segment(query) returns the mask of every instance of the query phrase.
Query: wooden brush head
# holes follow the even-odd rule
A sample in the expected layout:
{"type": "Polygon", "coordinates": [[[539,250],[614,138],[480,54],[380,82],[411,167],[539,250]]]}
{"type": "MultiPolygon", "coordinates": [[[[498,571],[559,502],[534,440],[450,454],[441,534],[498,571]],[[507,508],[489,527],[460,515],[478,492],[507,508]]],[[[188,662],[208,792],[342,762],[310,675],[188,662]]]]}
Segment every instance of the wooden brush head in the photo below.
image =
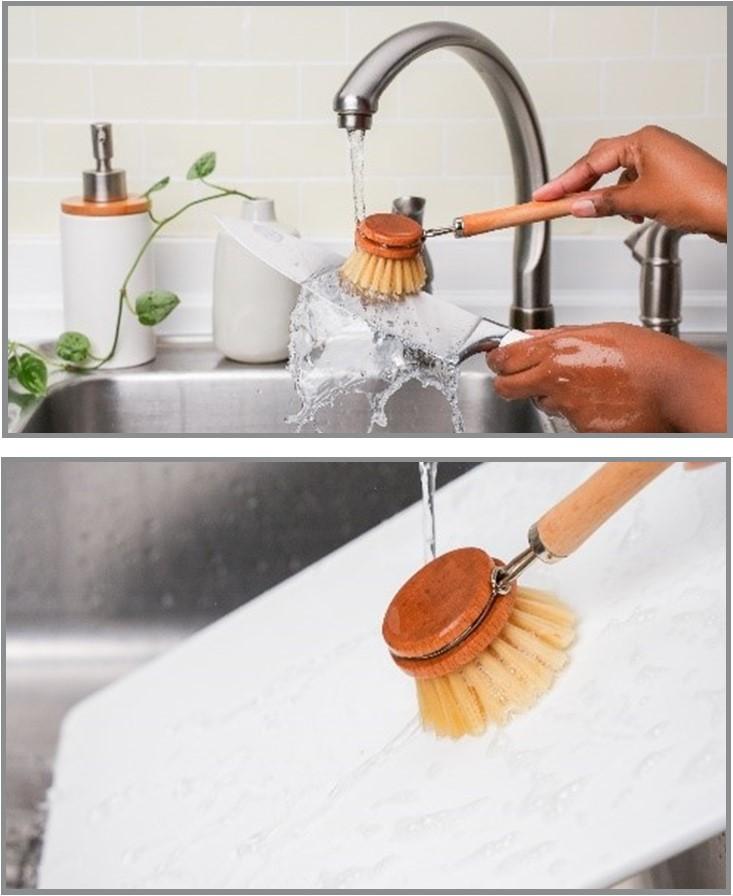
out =
{"type": "Polygon", "coordinates": [[[398,214],[378,213],[366,217],[358,223],[355,238],[356,246],[369,254],[391,259],[402,260],[416,257],[421,252],[423,231],[421,226],[409,217],[398,214]]]}
{"type": "Polygon", "coordinates": [[[479,548],[462,548],[441,555],[418,571],[399,590],[388,607],[383,624],[383,636],[396,663],[406,672],[416,678],[435,678],[456,671],[474,660],[499,634],[506,623],[515,599],[515,587],[506,595],[497,595],[492,604],[492,572],[498,562],[479,548]],[[426,656],[444,650],[438,656],[426,656]]]}

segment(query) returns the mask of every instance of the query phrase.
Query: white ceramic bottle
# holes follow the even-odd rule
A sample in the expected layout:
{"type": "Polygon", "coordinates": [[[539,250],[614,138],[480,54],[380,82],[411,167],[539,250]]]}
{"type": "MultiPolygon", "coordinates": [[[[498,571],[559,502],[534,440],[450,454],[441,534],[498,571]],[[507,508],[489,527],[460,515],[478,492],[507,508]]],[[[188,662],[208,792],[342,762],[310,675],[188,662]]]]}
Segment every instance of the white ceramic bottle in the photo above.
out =
{"type": "MultiPolygon", "coordinates": [[[[65,329],[81,332],[90,339],[93,355],[105,358],[112,346],[118,314],[120,287],[150,231],[149,202],[147,198],[127,195],[125,171],[110,167],[113,150],[111,125],[107,123],[91,124],[93,150],[97,169],[83,172],[83,196],[64,199],[61,204],[61,255],[65,329]]],[[[119,337],[114,355],[105,365],[111,368],[131,367],[147,363],[155,357],[155,335],[153,329],[142,325],[127,308],[123,308],[119,337]]],[[[152,256],[146,251],[127,287],[131,304],[139,294],[154,287],[152,256]]]]}
{"type": "MultiPolygon", "coordinates": [[[[248,363],[265,363],[285,360],[288,356],[289,326],[290,316],[297,298],[299,286],[255,257],[225,232],[219,232],[216,244],[213,296],[213,339],[218,350],[232,360],[248,363]]],[[[276,223],[274,200],[261,198],[243,202],[241,217],[249,221],[276,223]]],[[[286,231],[297,236],[297,231],[282,224],[277,225],[286,231]]]]}

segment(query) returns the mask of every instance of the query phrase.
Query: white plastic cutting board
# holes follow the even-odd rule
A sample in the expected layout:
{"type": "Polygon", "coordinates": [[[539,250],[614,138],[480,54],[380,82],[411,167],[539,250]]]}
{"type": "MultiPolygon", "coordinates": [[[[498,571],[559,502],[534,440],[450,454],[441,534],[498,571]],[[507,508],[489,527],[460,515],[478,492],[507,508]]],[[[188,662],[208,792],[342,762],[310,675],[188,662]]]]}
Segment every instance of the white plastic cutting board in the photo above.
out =
{"type": "MultiPolygon", "coordinates": [[[[380,639],[381,616],[393,592],[421,563],[421,509],[411,507],[196,635],[171,652],[78,705],[65,720],[55,773],[40,878],[42,888],[536,888],[606,886],[725,827],[725,568],[726,524],[724,467],[689,473],[677,467],[667,472],[589,541],[574,558],[527,573],[527,583],[551,587],[577,609],[582,621],[571,663],[543,702],[499,732],[455,742],[427,735],[417,725],[413,683],[390,662],[380,639]]],[[[438,548],[481,545],[504,559],[523,547],[526,526],[593,469],[594,463],[488,463],[438,491],[438,548]]]]}

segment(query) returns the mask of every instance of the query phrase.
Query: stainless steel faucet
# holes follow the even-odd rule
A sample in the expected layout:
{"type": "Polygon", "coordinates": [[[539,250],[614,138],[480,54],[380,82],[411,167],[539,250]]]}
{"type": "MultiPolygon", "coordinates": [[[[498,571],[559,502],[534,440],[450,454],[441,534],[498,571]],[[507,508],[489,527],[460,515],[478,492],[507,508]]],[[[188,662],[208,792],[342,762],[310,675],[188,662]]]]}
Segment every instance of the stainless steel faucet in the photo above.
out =
{"type": "Polygon", "coordinates": [[[684,233],[650,220],[634,231],[624,241],[641,267],[640,280],[640,319],[643,325],[654,330],[679,337],[679,325],[681,321],[681,261],[679,255],[679,242],[684,233]]]}
{"type": "MultiPolygon", "coordinates": [[[[508,139],[513,160],[516,202],[529,201],[533,190],[547,180],[547,166],[543,140],[537,116],[525,84],[510,61],[495,44],[479,32],[459,24],[437,21],[415,25],[398,32],[381,43],[358,63],[336,95],[334,102],[339,127],[349,130],[366,130],[370,128],[382,93],[402,69],[427,52],[441,48],[450,49],[467,61],[481,77],[497,104],[508,139]]],[[[550,269],[550,224],[543,222],[517,228],[514,246],[514,285],[511,324],[520,329],[551,327],[555,318],[549,295],[550,269]]]]}

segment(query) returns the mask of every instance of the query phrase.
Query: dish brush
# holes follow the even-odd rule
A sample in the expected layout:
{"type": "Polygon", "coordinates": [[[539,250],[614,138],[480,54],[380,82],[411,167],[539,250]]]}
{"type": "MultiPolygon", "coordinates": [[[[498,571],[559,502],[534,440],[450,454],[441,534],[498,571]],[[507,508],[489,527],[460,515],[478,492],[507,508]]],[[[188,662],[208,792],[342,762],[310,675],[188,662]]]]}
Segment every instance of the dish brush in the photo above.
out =
{"type": "Polygon", "coordinates": [[[416,679],[419,710],[424,726],[441,736],[457,737],[484,732],[488,725],[503,725],[513,714],[529,708],[550,687],[567,660],[567,650],[575,636],[575,614],[560,601],[544,592],[516,585],[516,579],[537,559],[550,563],[570,555],[631,498],[670,466],[671,462],[609,462],[545,514],[529,530],[527,548],[506,565],[478,548],[461,548],[438,557],[416,573],[396,594],[385,613],[383,635],[395,663],[416,679]]]}
{"type": "Polygon", "coordinates": [[[533,201],[498,209],[469,214],[455,219],[451,226],[424,230],[419,223],[406,216],[395,213],[379,213],[367,216],[357,223],[355,235],[355,249],[341,268],[342,281],[358,292],[367,301],[394,301],[419,292],[426,282],[427,275],[422,255],[423,240],[431,237],[451,233],[457,237],[466,237],[519,225],[534,223],[568,215],[577,195],[570,195],[557,200],[542,202],[533,201]]]}

